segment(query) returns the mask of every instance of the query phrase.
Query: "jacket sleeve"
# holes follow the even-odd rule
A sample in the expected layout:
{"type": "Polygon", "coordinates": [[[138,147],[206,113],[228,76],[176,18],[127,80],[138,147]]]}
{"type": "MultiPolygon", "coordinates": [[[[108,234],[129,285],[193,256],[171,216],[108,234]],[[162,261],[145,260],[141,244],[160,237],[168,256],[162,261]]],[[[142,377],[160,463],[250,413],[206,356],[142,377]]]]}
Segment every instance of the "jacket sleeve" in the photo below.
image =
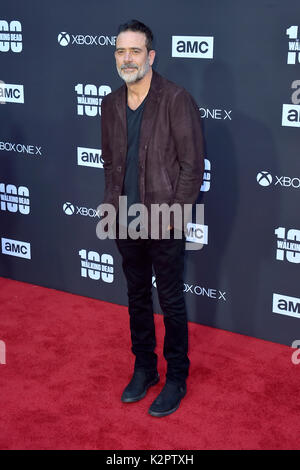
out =
{"type": "Polygon", "coordinates": [[[102,156],[103,164],[105,181],[105,185],[104,198],[103,203],[110,202],[112,191],[112,147],[111,149],[108,127],[110,109],[109,108],[109,102],[104,98],[101,104],[101,134],[102,156]]]}
{"type": "Polygon", "coordinates": [[[180,169],[178,181],[175,190],[174,203],[187,204],[192,204],[197,200],[203,179],[204,171],[204,145],[201,118],[198,108],[193,98],[186,90],[182,89],[174,97],[172,101],[170,123],[171,121],[171,128],[172,136],[175,142],[180,169]]]}

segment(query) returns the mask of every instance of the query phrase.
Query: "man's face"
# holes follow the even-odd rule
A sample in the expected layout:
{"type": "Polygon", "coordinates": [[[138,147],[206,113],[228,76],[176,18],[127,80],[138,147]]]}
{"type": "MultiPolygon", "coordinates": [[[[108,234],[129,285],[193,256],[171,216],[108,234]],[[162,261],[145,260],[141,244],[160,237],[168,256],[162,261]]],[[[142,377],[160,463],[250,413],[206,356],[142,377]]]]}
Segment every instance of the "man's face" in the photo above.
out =
{"type": "Polygon", "coordinates": [[[153,63],[156,51],[152,50],[148,52],[146,46],[146,35],[140,32],[126,31],[121,33],[117,36],[115,56],[116,60],[116,66],[120,77],[127,83],[134,83],[142,79],[149,71],[153,63]]]}

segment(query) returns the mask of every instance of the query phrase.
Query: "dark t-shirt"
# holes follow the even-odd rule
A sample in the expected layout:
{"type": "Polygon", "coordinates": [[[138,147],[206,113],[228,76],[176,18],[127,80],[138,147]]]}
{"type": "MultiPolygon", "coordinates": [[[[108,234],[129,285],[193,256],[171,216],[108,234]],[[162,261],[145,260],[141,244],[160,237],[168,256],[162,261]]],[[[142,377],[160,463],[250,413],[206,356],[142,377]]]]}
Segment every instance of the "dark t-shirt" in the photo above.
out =
{"type": "MultiPolygon", "coordinates": [[[[139,145],[140,131],[144,106],[146,100],[144,100],[136,110],[132,110],[126,104],[127,128],[127,150],[126,167],[122,195],[127,195],[127,204],[128,208],[133,204],[140,203],[139,184],[139,145]]],[[[128,218],[128,224],[136,217],[133,216],[128,218]]]]}

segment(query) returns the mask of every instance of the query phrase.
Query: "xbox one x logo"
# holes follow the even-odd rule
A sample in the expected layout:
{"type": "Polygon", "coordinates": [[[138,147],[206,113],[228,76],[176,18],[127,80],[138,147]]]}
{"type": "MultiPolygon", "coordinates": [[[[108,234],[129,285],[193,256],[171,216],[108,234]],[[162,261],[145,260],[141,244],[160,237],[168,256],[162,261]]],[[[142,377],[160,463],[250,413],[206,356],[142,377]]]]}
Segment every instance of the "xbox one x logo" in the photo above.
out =
{"type": "Polygon", "coordinates": [[[70,42],[70,36],[69,34],[65,32],[60,32],[58,36],[58,43],[62,46],[67,46],[70,42]]]}
{"type": "Polygon", "coordinates": [[[256,178],[258,183],[262,186],[266,187],[271,185],[272,184],[275,186],[280,186],[284,188],[291,188],[300,190],[300,179],[299,177],[287,176],[281,175],[283,176],[273,175],[273,176],[267,171],[262,171],[258,173],[256,178]]]}
{"type": "Polygon", "coordinates": [[[265,187],[270,185],[272,182],[272,175],[267,171],[262,171],[257,174],[257,181],[260,185],[265,187]]]}
{"type": "Polygon", "coordinates": [[[75,211],[75,208],[73,204],[69,202],[65,202],[63,206],[63,209],[66,215],[73,215],[75,211]]]}

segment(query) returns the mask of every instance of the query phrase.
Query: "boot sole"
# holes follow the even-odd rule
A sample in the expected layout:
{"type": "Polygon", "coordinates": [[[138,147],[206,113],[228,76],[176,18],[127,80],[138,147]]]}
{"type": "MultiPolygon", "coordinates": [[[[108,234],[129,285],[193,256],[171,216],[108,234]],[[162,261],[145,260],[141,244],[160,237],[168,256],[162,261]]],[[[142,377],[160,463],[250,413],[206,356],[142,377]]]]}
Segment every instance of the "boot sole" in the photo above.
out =
{"type": "Polygon", "coordinates": [[[135,397],[131,397],[125,398],[121,397],[121,401],[125,403],[131,403],[139,401],[145,397],[149,388],[152,386],[156,385],[159,381],[160,379],[159,375],[157,378],[148,384],[142,394],[139,395],[135,397]]]}

